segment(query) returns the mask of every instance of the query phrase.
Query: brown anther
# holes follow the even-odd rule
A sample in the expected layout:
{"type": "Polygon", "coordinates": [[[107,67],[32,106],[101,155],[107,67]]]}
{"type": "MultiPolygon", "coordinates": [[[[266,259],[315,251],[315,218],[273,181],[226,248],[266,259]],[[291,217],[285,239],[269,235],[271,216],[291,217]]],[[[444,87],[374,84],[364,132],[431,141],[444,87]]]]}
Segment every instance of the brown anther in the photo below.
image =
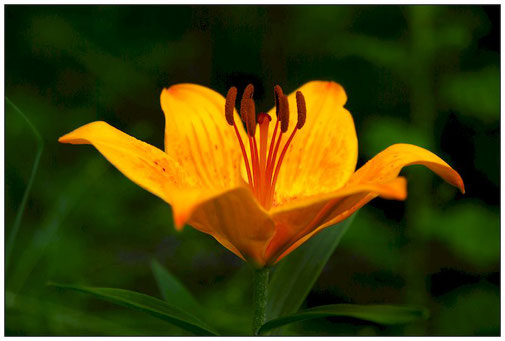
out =
{"type": "Polygon", "coordinates": [[[225,116],[227,121],[229,125],[234,125],[234,112],[236,100],[237,92],[237,88],[235,87],[231,87],[228,92],[226,97],[225,108],[225,116]]]}
{"type": "Polygon", "coordinates": [[[305,123],[306,119],[306,104],[305,99],[303,95],[300,91],[296,91],[296,98],[297,108],[298,114],[297,129],[301,129],[305,123]]]}
{"type": "Polygon", "coordinates": [[[246,113],[245,120],[248,135],[252,137],[255,135],[256,125],[256,118],[255,105],[254,101],[250,98],[248,98],[244,103],[246,113]]]}
{"type": "Polygon", "coordinates": [[[284,96],[282,89],[279,85],[276,85],[274,88],[274,97],[275,101],[276,113],[277,118],[279,118],[279,112],[280,108],[279,107],[280,103],[279,99],[284,96]]]}
{"type": "Polygon", "coordinates": [[[281,132],[284,132],[283,133],[287,131],[289,127],[289,105],[288,101],[287,96],[283,95],[283,96],[279,98],[279,117],[281,132]]]}
{"type": "Polygon", "coordinates": [[[250,98],[254,97],[253,96],[254,91],[254,87],[252,83],[248,84],[244,90],[243,97],[250,98]]]}
{"type": "Polygon", "coordinates": [[[243,121],[246,122],[247,120],[246,118],[247,114],[246,110],[246,106],[245,104],[247,99],[252,99],[254,91],[254,86],[251,84],[249,84],[245,89],[241,100],[240,109],[240,114],[243,121]]]}

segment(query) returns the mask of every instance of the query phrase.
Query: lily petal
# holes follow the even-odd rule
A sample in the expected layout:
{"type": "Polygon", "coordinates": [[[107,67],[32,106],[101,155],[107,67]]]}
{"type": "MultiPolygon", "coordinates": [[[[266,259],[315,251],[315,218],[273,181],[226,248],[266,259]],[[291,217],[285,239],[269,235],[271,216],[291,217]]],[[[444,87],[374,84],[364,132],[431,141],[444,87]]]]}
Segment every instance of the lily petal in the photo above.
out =
{"type": "Polygon", "coordinates": [[[414,145],[406,144],[396,144],[387,148],[370,160],[353,174],[348,184],[353,184],[364,183],[372,181],[377,182],[384,182],[395,178],[399,173],[403,167],[411,165],[424,165],[441,177],[450,184],[456,187],[463,193],[465,193],[464,183],[460,175],[443,160],[431,152],[423,148],[414,145]]]}
{"type": "MultiPolygon", "coordinates": [[[[297,122],[296,91],[301,91],[305,97],[307,110],[305,125],[296,134],[286,154],[279,174],[275,192],[274,205],[283,203],[296,198],[311,196],[315,194],[331,192],[340,188],[347,182],[355,169],[358,155],[357,138],[353,119],[350,113],[343,107],[347,100],[346,94],[342,86],[334,82],[320,81],[312,81],[304,85],[289,95],[290,119],[288,134],[295,128],[297,122]]],[[[275,108],[269,112],[271,117],[275,117],[275,108]]],[[[283,137],[283,141],[287,141],[287,137],[283,137]]]]}
{"type": "MultiPolygon", "coordinates": [[[[290,240],[291,244],[274,262],[278,261],[323,229],[336,224],[348,217],[375,197],[380,196],[391,199],[398,195],[396,199],[403,200],[400,187],[405,186],[405,179],[397,177],[403,167],[418,164],[426,166],[440,176],[446,181],[459,189],[463,194],[465,191],[464,184],[459,174],[440,158],[427,150],[414,145],[404,144],[395,144],[382,151],[354,173],[348,183],[342,190],[344,192],[369,186],[378,186],[376,190],[364,191],[357,191],[356,193],[340,199],[317,204],[307,205],[307,208],[303,208],[303,202],[290,204],[298,211],[298,219],[302,219],[305,214],[315,217],[318,223],[308,225],[296,232],[290,240]],[[378,189],[384,185],[385,193],[378,189]],[[319,214],[309,213],[311,208],[319,214]],[[397,190],[392,189],[397,186],[397,190]],[[315,229],[313,225],[318,225],[315,229]]],[[[285,226],[290,226],[292,232],[296,217],[291,213],[292,217],[290,219],[288,213],[290,207],[278,209],[279,217],[274,216],[275,223],[284,221],[285,226]]],[[[273,244],[277,237],[274,237],[271,243],[273,244]]],[[[267,251],[274,248],[269,246],[267,251]]]]}
{"type": "Polygon", "coordinates": [[[266,252],[266,258],[271,262],[276,262],[293,250],[305,241],[323,226],[328,226],[326,222],[335,220],[338,215],[341,219],[331,224],[333,225],[346,218],[373,198],[380,196],[386,199],[401,200],[406,199],[406,180],[401,176],[385,183],[371,183],[348,186],[334,192],[297,201],[273,210],[271,214],[276,224],[276,232],[269,245],[266,252]],[[361,203],[363,197],[370,198],[365,202],[361,203]]]}
{"type": "Polygon", "coordinates": [[[138,185],[172,205],[176,224],[179,228],[184,224],[195,205],[216,194],[206,190],[199,178],[193,177],[170,156],[157,148],[128,135],[104,122],[96,121],[85,125],[59,138],[59,142],[74,144],[91,144],[111,163],[128,178],[138,185]]]}
{"type": "Polygon", "coordinates": [[[265,263],[264,255],[265,249],[274,233],[274,223],[267,213],[259,206],[254,198],[252,193],[246,186],[234,189],[215,197],[199,205],[194,211],[189,219],[188,223],[197,229],[205,233],[211,234],[218,242],[243,259],[247,260],[251,260],[257,265],[262,267],[265,263]]]}
{"type": "MultiPolygon", "coordinates": [[[[194,178],[205,187],[220,191],[228,190],[235,187],[239,184],[242,164],[242,156],[233,127],[228,124],[224,116],[225,98],[218,93],[208,88],[194,84],[178,84],[162,91],[160,100],[165,117],[165,152],[172,158],[194,178]]],[[[237,124],[240,133],[245,137],[245,133],[241,124],[237,124]]],[[[235,117],[236,122],[241,122],[236,112],[235,117]]]]}

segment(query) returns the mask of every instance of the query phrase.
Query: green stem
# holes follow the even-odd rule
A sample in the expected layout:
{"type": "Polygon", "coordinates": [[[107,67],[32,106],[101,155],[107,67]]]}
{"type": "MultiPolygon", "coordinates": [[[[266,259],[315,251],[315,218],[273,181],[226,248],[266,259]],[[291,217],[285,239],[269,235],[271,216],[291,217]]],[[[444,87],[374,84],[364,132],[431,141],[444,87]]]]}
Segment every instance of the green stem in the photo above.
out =
{"type": "Polygon", "coordinates": [[[266,267],[254,270],[253,285],[253,303],[254,307],[253,324],[253,335],[257,335],[260,328],[265,322],[266,317],[267,295],[268,282],[269,274],[269,269],[266,267]]]}

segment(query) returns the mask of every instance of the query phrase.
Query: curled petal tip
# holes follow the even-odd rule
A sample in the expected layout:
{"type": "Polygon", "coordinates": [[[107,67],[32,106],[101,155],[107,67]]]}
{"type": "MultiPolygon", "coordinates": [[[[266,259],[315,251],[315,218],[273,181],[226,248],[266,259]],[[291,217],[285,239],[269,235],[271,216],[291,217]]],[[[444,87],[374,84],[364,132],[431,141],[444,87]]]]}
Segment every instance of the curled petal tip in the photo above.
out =
{"type": "Polygon", "coordinates": [[[109,129],[110,127],[106,122],[100,121],[96,121],[84,125],[58,138],[58,142],[62,143],[77,144],[90,144],[90,139],[99,137],[103,136],[98,132],[109,129]]]}
{"type": "Polygon", "coordinates": [[[460,179],[459,183],[457,185],[458,188],[462,194],[465,194],[466,193],[465,186],[462,179],[460,179]]]}
{"type": "Polygon", "coordinates": [[[58,138],[58,142],[61,143],[72,143],[73,139],[74,140],[71,135],[72,135],[72,131],[71,133],[68,133],[58,138]]]}
{"type": "Polygon", "coordinates": [[[461,194],[465,194],[466,192],[464,183],[462,178],[458,172],[451,168],[450,168],[452,175],[452,179],[445,179],[447,182],[454,186],[459,190],[461,194]]]}

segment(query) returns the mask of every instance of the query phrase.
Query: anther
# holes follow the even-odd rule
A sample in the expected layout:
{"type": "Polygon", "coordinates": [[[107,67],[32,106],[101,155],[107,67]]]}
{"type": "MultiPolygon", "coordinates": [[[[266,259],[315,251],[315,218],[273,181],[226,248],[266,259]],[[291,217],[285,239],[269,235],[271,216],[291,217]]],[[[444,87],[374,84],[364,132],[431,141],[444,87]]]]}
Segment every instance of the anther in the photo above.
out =
{"type": "Polygon", "coordinates": [[[300,91],[296,91],[296,98],[297,108],[298,114],[297,129],[301,129],[305,123],[306,119],[306,104],[305,99],[303,95],[300,91]]]}
{"type": "Polygon", "coordinates": [[[288,101],[287,96],[283,95],[283,96],[279,98],[279,116],[281,131],[283,133],[287,131],[289,126],[289,105],[288,101]]]}
{"type": "Polygon", "coordinates": [[[228,92],[226,97],[225,108],[225,116],[228,123],[229,124],[233,126],[234,124],[234,113],[236,98],[237,92],[237,88],[233,87],[231,87],[228,92]]]}
{"type": "Polygon", "coordinates": [[[254,87],[252,83],[248,84],[244,90],[243,97],[250,98],[254,97],[253,96],[254,91],[254,87]]]}
{"type": "Polygon", "coordinates": [[[246,114],[245,119],[246,126],[249,136],[253,137],[255,136],[256,124],[256,119],[255,104],[253,100],[254,99],[249,98],[244,102],[245,110],[246,114]]]}
{"type": "Polygon", "coordinates": [[[252,99],[254,91],[254,87],[251,83],[245,88],[241,101],[240,114],[243,121],[246,122],[247,113],[246,111],[247,109],[246,102],[248,99],[252,99]]]}
{"type": "Polygon", "coordinates": [[[279,109],[280,103],[280,98],[284,96],[282,89],[279,85],[276,85],[274,88],[274,97],[275,101],[276,113],[277,118],[279,118],[279,113],[280,107],[279,109]]]}

